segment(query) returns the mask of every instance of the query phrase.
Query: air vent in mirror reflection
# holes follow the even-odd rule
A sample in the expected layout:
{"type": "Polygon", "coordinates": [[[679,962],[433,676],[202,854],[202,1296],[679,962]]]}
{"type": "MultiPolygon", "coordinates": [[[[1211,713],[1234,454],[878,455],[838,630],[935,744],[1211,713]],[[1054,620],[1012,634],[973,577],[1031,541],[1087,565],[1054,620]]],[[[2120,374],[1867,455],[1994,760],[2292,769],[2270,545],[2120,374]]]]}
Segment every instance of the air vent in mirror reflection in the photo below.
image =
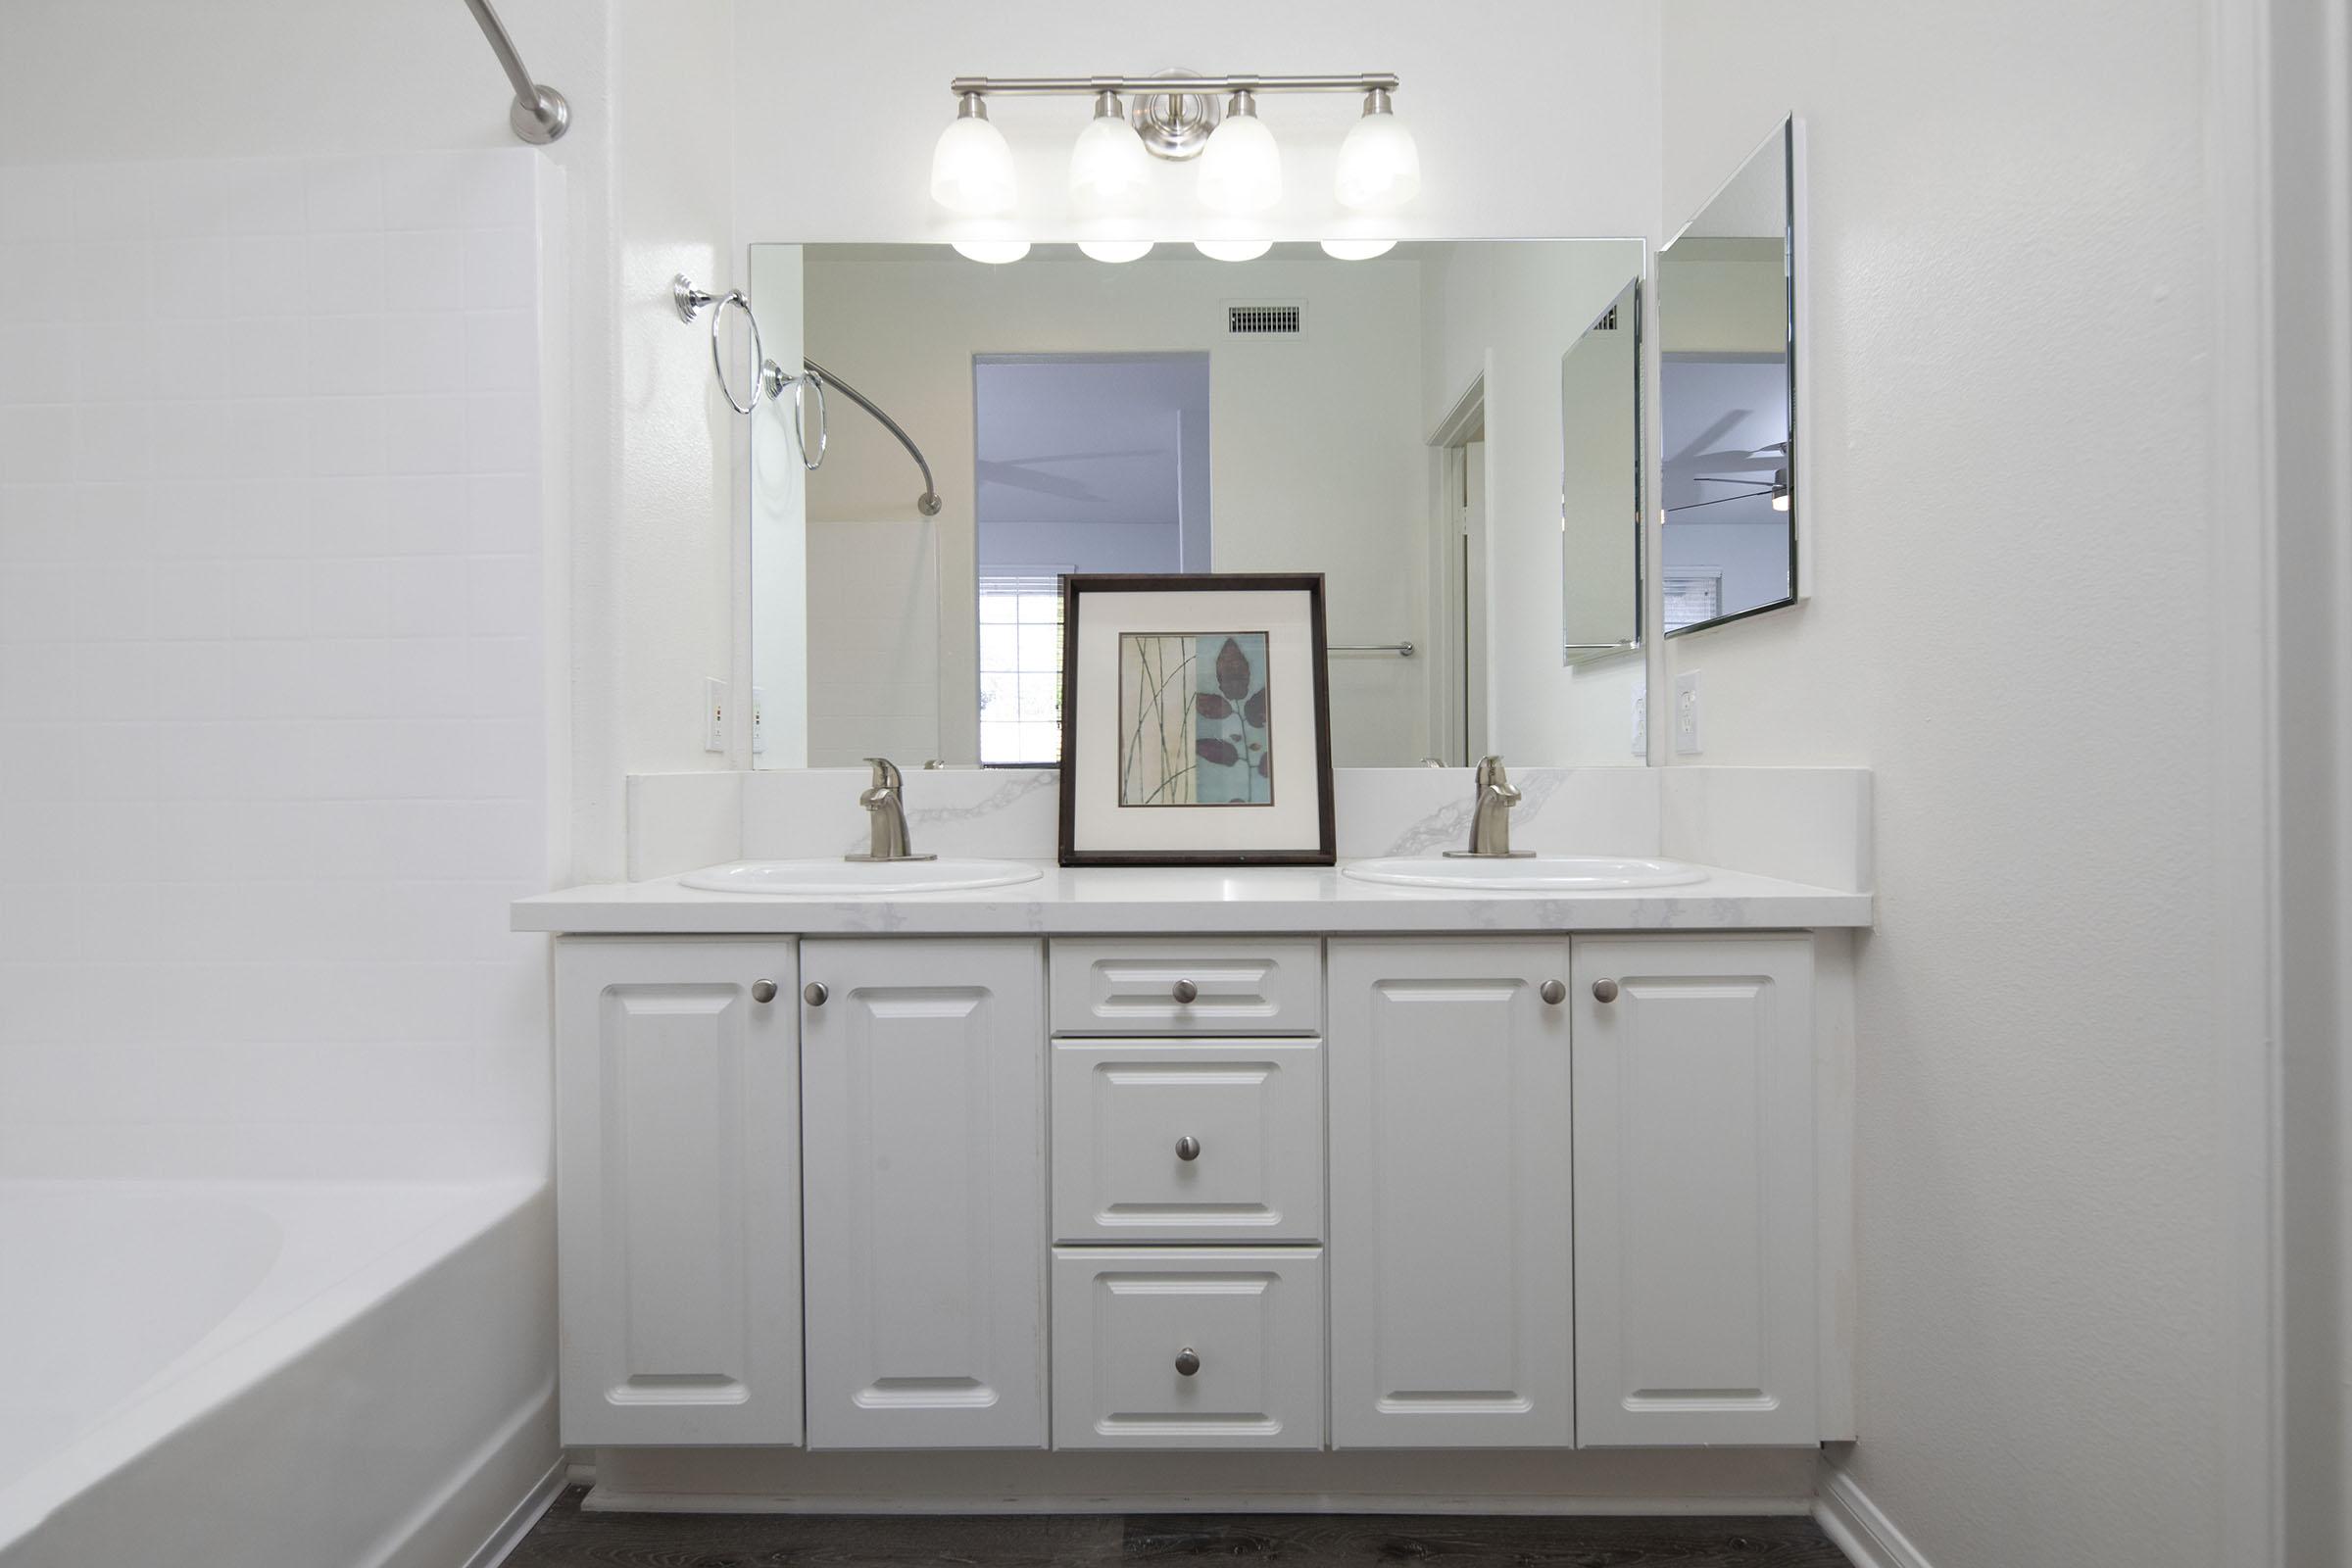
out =
{"type": "Polygon", "coordinates": [[[1298,335],[1303,331],[1303,307],[1296,303],[1232,304],[1228,308],[1228,335],[1298,335]]]}

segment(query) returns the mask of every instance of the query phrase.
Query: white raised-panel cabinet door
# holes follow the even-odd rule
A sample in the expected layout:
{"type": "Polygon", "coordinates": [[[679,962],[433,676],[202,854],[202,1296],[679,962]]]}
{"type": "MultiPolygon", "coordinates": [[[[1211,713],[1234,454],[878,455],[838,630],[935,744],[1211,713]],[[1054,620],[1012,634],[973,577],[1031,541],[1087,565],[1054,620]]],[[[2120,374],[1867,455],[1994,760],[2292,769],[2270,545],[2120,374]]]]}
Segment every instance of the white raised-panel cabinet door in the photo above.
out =
{"type": "Polygon", "coordinates": [[[1571,1444],[1570,1006],[1543,1000],[1546,981],[1564,998],[1571,954],[1564,938],[1440,940],[1334,940],[1329,947],[1329,1257],[1332,1344],[1332,1439],[1335,1446],[1563,1446],[1571,1444]]]}
{"type": "Polygon", "coordinates": [[[812,1448],[1044,1447],[1047,1438],[1044,1322],[1049,1232],[1043,1128],[1047,1049],[1042,944],[1026,939],[806,941],[802,949],[808,1443],[812,1448]]]}
{"type": "Polygon", "coordinates": [[[1581,1445],[1809,1445],[1818,1441],[1811,944],[1805,936],[1577,939],[1575,971],[1575,1174],[1579,1431],[1581,1445]]]}
{"type": "Polygon", "coordinates": [[[561,1437],[567,1446],[794,1445],[802,1440],[799,1146],[794,945],[790,940],[716,941],[564,938],[556,947],[556,1015],[561,1317],[561,1437]]]}

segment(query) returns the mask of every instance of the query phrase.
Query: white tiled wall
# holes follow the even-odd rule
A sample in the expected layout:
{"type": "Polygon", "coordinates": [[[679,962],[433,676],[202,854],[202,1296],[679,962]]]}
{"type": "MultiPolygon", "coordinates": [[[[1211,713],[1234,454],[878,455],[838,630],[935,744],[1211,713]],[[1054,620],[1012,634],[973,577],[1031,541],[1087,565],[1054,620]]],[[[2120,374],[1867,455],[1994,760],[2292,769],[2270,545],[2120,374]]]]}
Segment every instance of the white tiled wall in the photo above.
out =
{"type": "Polygon", "coordinates": [[[225,1173],[448,1174],[539,1167],[545,1160],[544,951],[505,930],[507,899],[545,887],[547,808],[539,487],[539,161],[519,149],[424,155],[0,169],[0,1175],[209,1169],[225,1173]]]}

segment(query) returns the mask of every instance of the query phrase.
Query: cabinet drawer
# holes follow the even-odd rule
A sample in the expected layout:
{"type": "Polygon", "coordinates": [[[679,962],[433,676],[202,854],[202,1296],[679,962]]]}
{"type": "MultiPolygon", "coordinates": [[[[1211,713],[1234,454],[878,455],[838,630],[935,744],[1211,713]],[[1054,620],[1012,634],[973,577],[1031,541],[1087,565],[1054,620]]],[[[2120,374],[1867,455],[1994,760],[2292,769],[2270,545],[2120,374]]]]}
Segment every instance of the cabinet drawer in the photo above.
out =
{"type": "Polygon", "coordinates": [[[1051,1023],[1056,1034],[1318,1034],[1321,1028],[1321,946],[1316,940],[1245,939],[1237,942],[1186,939],[1170,941],[1055,941],[1051,952],[1051,1023]]]}
{"type": "Polygon", "coordinates": [[[1059,1040],[1053,1048],[1054,1217],[1056,1237],[1062,1242],[1146,1241],[1313,1242],[1323,1238],[1322,1046],[1315,1039],[1110,1041],[1059,1040]]]}
{"type": "Polygon", "coordinates": [[[1054,1446],[1061,1448],[1319,1448],[1323,1442],[1324,1377],[1322,1253],[1318,1248],[1058,1249],[1054,1261],[1053,1387],[1054,1446]]]}

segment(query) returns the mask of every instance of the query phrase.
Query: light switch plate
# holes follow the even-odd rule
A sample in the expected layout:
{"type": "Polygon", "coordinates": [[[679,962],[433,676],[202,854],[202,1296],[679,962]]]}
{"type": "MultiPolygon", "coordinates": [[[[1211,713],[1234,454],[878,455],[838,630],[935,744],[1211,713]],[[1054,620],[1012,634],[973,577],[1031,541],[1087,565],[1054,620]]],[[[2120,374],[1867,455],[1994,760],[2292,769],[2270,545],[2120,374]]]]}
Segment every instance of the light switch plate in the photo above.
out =
{"type": "Polygon", "coordinates": [[[1698,755],[1702,752],[1700,713],[1699,671],[1691,670],[1678,673],[1675,678],[1674,749],[1677,755],[1698,755]]]}
{"type": "Polygon", "coordinates": [[[1631,751],[1634,756],[1647,758],[1647,742],[1646,692],[1637,691],[1632,694],[1631,751]]]}
{"type": "Polygon", "coordinates": [[[752,734],[751,750],[756,755],[763,753],[765,749],[765,737],[763,723],[764,690],[756,686],[753,690],[753,702],[751,714],[752,734]]]}

